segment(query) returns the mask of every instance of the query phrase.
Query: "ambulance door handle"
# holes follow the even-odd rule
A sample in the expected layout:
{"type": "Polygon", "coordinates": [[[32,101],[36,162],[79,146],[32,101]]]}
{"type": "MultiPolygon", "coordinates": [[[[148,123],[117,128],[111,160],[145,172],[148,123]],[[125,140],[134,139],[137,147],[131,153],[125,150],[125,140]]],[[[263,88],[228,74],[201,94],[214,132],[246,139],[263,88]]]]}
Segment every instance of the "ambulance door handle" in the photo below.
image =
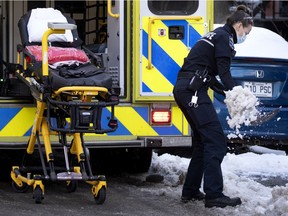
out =
{"type": "Polygon", "coordinates": [[[112,17],[118,19],[119,18],[119,14],[114,14],[112,11],[112,0],[107,0],[107,6],[108,14],[112,17]]]}
{"type": "Polygon", "coordinates": [[[177,39],[181,40],[184,39],[184,26],[169,26],[169,39],[177,39]]]}
{"type": "Polygon", "coordinates": [[[149,70],[151,70],[153,68],[152,63],[152,25],[154,24],[155,20],[191,20],[198,21],[202,20],[202,17],[200,16],[185,16],[181,17],[181,16],[176,17],[172,16],[170,17],[149,17],[148,28],[148,64],[146,68],[149,70]]]}

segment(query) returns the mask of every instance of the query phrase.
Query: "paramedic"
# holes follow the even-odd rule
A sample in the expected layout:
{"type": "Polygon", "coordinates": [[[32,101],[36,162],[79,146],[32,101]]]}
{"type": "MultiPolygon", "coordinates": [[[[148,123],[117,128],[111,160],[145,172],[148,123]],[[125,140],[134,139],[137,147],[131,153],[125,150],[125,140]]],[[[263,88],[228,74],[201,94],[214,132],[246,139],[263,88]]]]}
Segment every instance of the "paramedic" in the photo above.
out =
{"type": "Polygon", "coordinates": [[[218,207],[235,206],[241,204],[241,198],[231,198],[223,194],[223,180],[221,168],[221,163],[225,155],[227,149],[227,145],[223,130],[220,123],[215,110],[207,92],[209,87],[216,91],[225,95],[224,91],[232,89],[235,85],[231,76],[230,69],[231,58],[235,56],[234,43],[242,43],[251,30],[253,25],[253,20],[245,6],[237,6],[237,10],[227,18],[226,24],[205,35],[194,45],[185,59],[183,65],[178,74],[177,81],[173,90],[174,97],[177,104],[185,116],[193,131],[193,149],[192,158],[189,165],[186,178],[183,187],[181,199],[184,203],[193,200],[201,200],[205,201],[205,207],[218,207]],[[223,85],[218,82],[214,76],[219,75],[223,85]],[[205,195],[200,190],[203,176],[203,188],[205,195]]]}

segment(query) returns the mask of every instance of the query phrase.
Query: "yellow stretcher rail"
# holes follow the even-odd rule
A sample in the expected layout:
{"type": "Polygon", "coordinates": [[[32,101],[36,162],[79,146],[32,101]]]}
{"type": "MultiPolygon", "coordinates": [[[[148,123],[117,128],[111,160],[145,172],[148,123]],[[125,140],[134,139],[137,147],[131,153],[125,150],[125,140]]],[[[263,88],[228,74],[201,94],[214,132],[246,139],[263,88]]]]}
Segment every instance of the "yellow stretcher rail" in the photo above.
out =
{"type": "Polygon", "coordinates": [[[65,30],[69,30],[76,29],[77,27],[76,25],[67,23],[48,23],[48,30],[44,32],[43,36],[42,37],[42,75],[44,76],[48,76],[48,39],[49,35],[54,34],[64,34],[65,32],[65,30]]]}
{"type": "Polygon", "coordinates": [[[172,16],[168,16],[170,17],[149,17],[148,30],[148,62],[147,69],[150,70],[153,68],[152,63],[152,25],[153,25],[155,20],[192,20],[199,21],[203,18],[200,16],[185,16],[181,17],[177,16],[178,17],[172,16]]]}
{"type": "MultiPolygon", "coordinates": [[[[29,186],[33,186],[33,197],[36,203],[41,203],[44,197],[44,187],[43,180],[62,181],[66,181],[66,185],[69,192],[76,191],[76,181],[82,180],[93,186],[91,192],[97,204],[103,204],[106,198],[106,191],[107,185],[105,176],[99,175],[93,175],[83,136],[84,133],[97,133],[101,134],[115,131],[117,128],[117,121],[114,117],[114,105],[119,103],[118,97],[112,91],[110,96],[107,88],[96,86],[66,86],[52,92],[50,88],[45,89],[48,83],[38,83],[37,79],[41,77],[48,78],[49,74],[49,54],[48,37],[52,34],[64,34],[66,30],[72,30],[77,28],[77,25],[66,23],[54,23],[48,22],[48,28],[44,33],[42,37],[42,74],[37,78],[31,73],[24,74],[25,71],[18,70],[20,79],[31,88],[33,96],[37,101],[37,107],[31,134],[27,145],[25,157],[34,153],[36,143],[38,148],[43,174],[33,174],[34,167],[25,167],[25,169],[13,165],[10,175],[12,179],[12,186],[15,191],[20,192],[26,192],[29,186]],[[54,166],[54,157],[51,144],[50,135],[58,135],[59,141],[63,148],[65,163],[65,171],[54,166]],[[111,107],[111,113],[109,122],[106,128],[101,126],[102,109],[107,106],[111,107]],[[77,157],[77,166],[70,163],[69,157],[77,157]],[[70,145],[68,144],[67,135],[73,136],[72,140],[70,145]],[[42,137],[42,141],[40,139],[40,134],[42,137]],[[44,149],[42,142],[44,143],[44,149]]],[[[20,62],[20,54],[22,47],[18,50],[17,62],[20,62]]],[[[26,68],[26,58],[23,59],[25,70],[26,68]]]]}
{"type": "Polygon", "coordinates": [[[63,87],[54,92],[57,95],[61,94],[61,93],[73,91],[74,93],[74,95],[80,93],[78,94],[91,95],[98,95],[99,92],[102,92],[107,93],[108,91],[108,89],[104,87],[100,87],[82,86],[69,86],[67,87],[63,87]]]}

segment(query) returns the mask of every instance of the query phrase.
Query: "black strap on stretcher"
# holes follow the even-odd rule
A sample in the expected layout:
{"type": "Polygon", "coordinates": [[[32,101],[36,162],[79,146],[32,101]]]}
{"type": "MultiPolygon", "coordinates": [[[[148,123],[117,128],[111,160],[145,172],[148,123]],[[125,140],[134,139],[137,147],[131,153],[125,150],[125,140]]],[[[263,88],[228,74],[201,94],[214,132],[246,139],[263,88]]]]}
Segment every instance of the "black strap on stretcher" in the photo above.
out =
{"type": "Polygon", "coordinates": [[[9,76],[11,73],[14,77],[15,76],[24,82],[24,83],[27,82],[24,77],[31,76],[32,73],[35,68],[41,67],[42,63],[40,61],[40,65],[37,63],[28,69],[26,70],[24,70],[23,66],[19,64],[11,63],[8,62],[3,59],[3,56],[1,51],[0,54],[0,65],[4,65],[6,67],[3,71],[3,82],[0,88],[0,92],[2,96],[6,96],[10,85],[9,76]],[[24,74],[22,76],[15,72],[18,71],[19,71],[24,74]]]}
{"type": "MultiPolygon", "coordinates": [[[[0,64],[3,64],[6,68],[6,75],[12,74],[15,75],[15,72],[18,70],[23,73],[24,77],[26,77],[31,76],[32,72],[37,68],[43,67],[42,66],[42,62],[36,62],[33,66],[28,68],[29,69],[24,70],[23,66],[19,64],[11,63],[7,63],[9,62],[4,61],[3,56],[1,51],[0,54],[0,64]]],[[[3,77],[4,79],[6,78],[4,77],[3,77]]]]}

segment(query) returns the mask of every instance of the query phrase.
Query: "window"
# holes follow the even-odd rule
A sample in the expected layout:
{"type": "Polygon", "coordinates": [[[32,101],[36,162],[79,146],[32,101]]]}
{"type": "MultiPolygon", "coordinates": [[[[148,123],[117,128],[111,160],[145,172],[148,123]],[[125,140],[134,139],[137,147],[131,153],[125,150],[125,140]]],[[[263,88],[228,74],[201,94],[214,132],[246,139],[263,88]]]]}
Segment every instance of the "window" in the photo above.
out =
{"type": "Polygon", "coordinates": [[[194,13],[195,13],[198,8],[199,2],[198,0],[184,1],[174,0],[148,0],[148,6],[151,12],[157,15],[190,15],[194,13]]]}

